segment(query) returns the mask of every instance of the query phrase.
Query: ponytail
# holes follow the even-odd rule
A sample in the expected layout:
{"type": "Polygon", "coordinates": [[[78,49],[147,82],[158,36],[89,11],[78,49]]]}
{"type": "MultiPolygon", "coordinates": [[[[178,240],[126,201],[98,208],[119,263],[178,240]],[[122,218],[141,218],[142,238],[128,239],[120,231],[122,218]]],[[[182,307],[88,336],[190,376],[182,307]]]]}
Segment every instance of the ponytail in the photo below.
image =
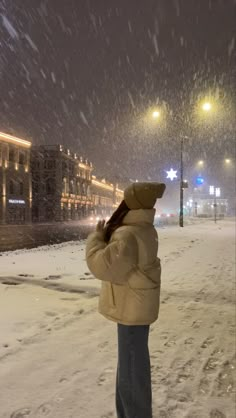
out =
{"type": "Polygon", "coordinates": [[[122,225],[122,223],[123,219],[129,211],[130,210],[126,204],[124,200],[123,200],[111,217],[108,221],[106,225],[105,233],[105,237],[104,238],[107,243],[109,242],[112,235],[115,230],[122,225]]]}

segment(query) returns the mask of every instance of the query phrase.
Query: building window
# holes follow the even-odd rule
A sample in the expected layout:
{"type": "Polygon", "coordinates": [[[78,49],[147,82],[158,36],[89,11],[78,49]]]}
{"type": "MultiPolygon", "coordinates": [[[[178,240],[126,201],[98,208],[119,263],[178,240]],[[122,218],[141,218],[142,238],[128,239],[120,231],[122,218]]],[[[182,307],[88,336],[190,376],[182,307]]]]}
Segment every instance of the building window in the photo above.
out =
{"type": "Polygon", "coordinates": [[[32,184],[33,192],[36,193],[40,192],[39,191],[39,182],[34,180],[33,179],[32,184]]]}
{"type": "Polygon", "coordinates": [[[15,154],[14,149],[10,149],[9,154],[9,160],[10,162],[14,162],[15,160],[15,154]]]}
{"type": "Polygon", "coordinates": [[[50,178],[46,180],[46,194],[52,194],[54,193],[56,188],[55,185],[55,179],[50,178]]]}
{"type": "Polygon", "coordinates": [[[77,188],[75,189],[77,189],[76,193],[78,194],[76,195],[81,195],[81,187],[79,182],[77,182],[77,188]]]}
{"type": "Polygon", "coordinates": [[[45,160],[44,163],[44,168],[48,170],[56,169],[55,168],[55,160],[49,159],[47,160],[45,160]]]}
{"type": "Polygon", "coordinates": [[[25,154],[21,152],[20,151],[19,158],[19,163],[20,165],[24,165],[25,163],[25,154]]]}
{"type": "Polygon", "coordinates": [[[74,194],[74,182],[72,179],[69,184],[69,192],[70,194],[74,194]]]}
{"type": "Polygon", "coordinates": [[[34,169],[40,169],[40,160],[38,159],[34,159],[33,162],[34,169]]]}
{"type": "Polygon", "coordinates": [[[82,190],[82,195],[86,196],[87,192],[87,187],[85,183],[84,182],[81,186],[82,190]]]}
{"type": "Polygon", "coordinates": [[[63,161],[62,166],[62,168],[63,174],[67,174],[68,170],[68,166],[66,161],[63,161]]]}
{"type": "Polygon", "coordinates": [[[22,181],[20,181],[19,186],[19,191],[20,195],[23,195],[24,191],[24,186],[22,181]]]}
{"type": "Polygon", "coordinates": [[[67,193],[67,183],[66,178],[63,178],[62,187],[62,191],[63,193],[67,193]]]}
{"type": "Polygon", "coordinates": [[[14,194],[14,183],[11,179],[9,183],[9,192],[10,194],[14,194]]]}

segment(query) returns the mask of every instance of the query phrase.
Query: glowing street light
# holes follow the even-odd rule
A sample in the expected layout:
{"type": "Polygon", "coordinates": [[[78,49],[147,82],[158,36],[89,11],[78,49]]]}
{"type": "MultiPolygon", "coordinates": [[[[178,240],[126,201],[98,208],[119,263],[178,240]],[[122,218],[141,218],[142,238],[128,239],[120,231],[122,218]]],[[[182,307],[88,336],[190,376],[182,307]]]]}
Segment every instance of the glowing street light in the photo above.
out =
{"type": "Polygon", "coordinates": [[[205,112],[209,112],[212,108],[212,106],[210,102],[205,102],[204,104],[203,102],[202,108],[205,112]]]}
{"type": "Polygon", "coordinates": [[[232,163],[231,162],[231,160],[229,159],[225,159],[225,163],[228,164],[232,163]]]}
{"type": "Polygon", "coordinates": [[[204,162],[203,160],[199,160],[198,163],[198,165],[203,166],[204,162]]]}
{"type": "Polygon", "coordinates": [[[158,119],[160,116],[160,112],[156,110],[152,112],[152,118],[154,119],[158,119]]]}

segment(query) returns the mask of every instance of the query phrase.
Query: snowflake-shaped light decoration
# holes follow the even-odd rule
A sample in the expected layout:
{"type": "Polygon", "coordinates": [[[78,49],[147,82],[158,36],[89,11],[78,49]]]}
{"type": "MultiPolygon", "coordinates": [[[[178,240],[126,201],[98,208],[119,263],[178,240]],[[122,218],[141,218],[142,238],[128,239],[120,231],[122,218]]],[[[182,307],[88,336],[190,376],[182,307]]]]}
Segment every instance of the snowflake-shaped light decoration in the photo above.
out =
{"type": "Polygon", "coordinates": [[[177,179],[177,170],[173,170],[173,168],[172,168],[168,171],[167,172],[166,170],[167,176],[166,178],[171,180],[172,182],[176,177],[177,179]]]}

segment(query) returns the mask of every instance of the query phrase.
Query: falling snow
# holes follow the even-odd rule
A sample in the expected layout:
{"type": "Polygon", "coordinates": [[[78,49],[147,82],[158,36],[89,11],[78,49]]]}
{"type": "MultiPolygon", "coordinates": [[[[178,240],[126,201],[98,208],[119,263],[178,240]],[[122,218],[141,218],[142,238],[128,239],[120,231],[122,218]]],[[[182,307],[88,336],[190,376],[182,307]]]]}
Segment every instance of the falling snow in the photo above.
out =
{"type": "Polygon", "coordinates": [[[153,42],[155,50],[157,56],[159,56],[159,50],[157,38],[156,34],[154,34],[153,37],[153,42]]]}
{"type": "MultiPolygon", "coordinates": [[[[153,7],[131,7],[128,2],[106,5],[99,2],[82,2],[80,7],[75,4],[69,8],[43,0],[39,2],[31,0],[28,5],[19,7],[13,2],[10,9],[5,0],[0,5],[0,31],[1,55],[0,59],[1,117],[1,129],[30,137],[35,144],[43,143],[54,144],[61,142],[88,158],[96,165],[97,175],[115,179],[121,171],[125,178],[165,180],[167,169],[179,169],[180,136],[185,135],[190,138],[185,145],[185,173],[189,178],[189,194],[198,173],[196,162],[204,157],[207,162],[204,174],[208,181],[217,180],[228,195],[232,195],[233,165],[224,167],[222,160],[227,157],[233,159],[235,134],[235,94],[234,83],[235,29],[233,0],[229,0],[225,6],[222,2],[207,1],[193,7],[194,0],[190,0],[186,3],[179,0],[153,2],[153,7]],[[199,113],[200,105],[205,98],[215,103],[212,114],[199,113]],[[161,115],[158,123],[149,116],[157,106],[161,115]],[[77,143],[78,136],[80,140],[80,150],[77,143]],[[28,117],[24,117],[26,108],[28,117]]],[[[174,203],[178,201],[178,191],[169,184],[168,193],[172,195],[174,203]]]]}
{"type": "Polygon", "coordinates": [[[235,38],[234,36],[231,40],[231,42],[229,43],[228,50],[228,54],[230,58],[234,50],[235,46],[235,38]]]}
{"type": "Polygon", "coordinates": [[[86,126],[88,126],[88,122],[83,112],[81,110],[80,112],[80,117],[83,122],[86,126]]]}
{"type": "Polygon", "coordinates": [[[56,79],[55,74],[54,72],[51,72],[51,77],[54,84],[56,83],[56,79]]]}
{"type": "Polygon", "coordinates": [[[31,47],[34,51],[38,52],[38,49],[34,42],[32,41],[31,37],[27,34],[25,34],[25,37],[31,47]]]}
{"type": "Polygon", "coordinates": [[[43,78],[46,79],[47,77],[44,71],[42,70],[44,69],[40,69],[40,72],[43,78]]]}
{"type": "Polygon", "coordinates": [[[14,28],[12,24],[5,15],[0,16],[2,17],[2,21],[3,25],[8,32],[9,35],[14,39],[19,39],[19,35],[15,28],[14,28]]]}

